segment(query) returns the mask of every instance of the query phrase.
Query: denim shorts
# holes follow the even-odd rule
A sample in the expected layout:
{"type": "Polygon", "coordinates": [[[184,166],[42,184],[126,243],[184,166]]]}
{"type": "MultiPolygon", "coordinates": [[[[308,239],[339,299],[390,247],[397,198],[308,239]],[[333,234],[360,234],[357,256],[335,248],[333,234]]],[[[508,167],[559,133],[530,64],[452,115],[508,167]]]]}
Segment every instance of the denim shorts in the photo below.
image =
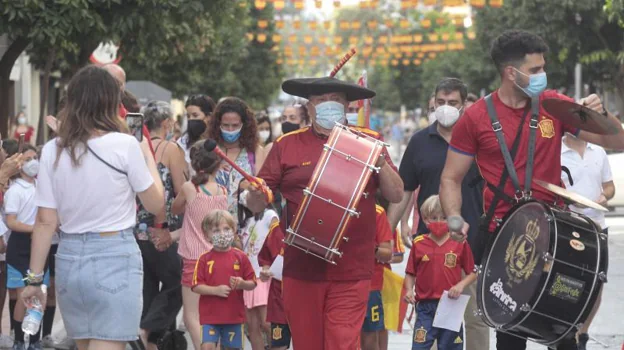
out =
{"type": "Polygon", "coordinates": [[[119,232],[71,234],[61,233],[61,238],[56,258],[56,286],[57,300],[68,335],[74,339],[93,339],[113,341],[132,341],[138,338],[142,307],[143,271],[141,254],[131,228],[119,232]]]}

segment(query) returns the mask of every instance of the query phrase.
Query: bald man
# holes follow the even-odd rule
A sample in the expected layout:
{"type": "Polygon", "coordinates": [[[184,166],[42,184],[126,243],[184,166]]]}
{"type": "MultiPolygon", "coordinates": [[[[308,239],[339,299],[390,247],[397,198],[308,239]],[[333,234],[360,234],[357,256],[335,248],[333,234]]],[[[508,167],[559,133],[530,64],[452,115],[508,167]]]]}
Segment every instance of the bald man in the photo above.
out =
{"type": "Polygon", "coordinates": [[[106,70],[119,82],[120,82],[122,90],[125,90],[126,76],[126,74],[123,68],[116,64],[112,63],[111,64],[107,64],[101,67],[106,70]]]}

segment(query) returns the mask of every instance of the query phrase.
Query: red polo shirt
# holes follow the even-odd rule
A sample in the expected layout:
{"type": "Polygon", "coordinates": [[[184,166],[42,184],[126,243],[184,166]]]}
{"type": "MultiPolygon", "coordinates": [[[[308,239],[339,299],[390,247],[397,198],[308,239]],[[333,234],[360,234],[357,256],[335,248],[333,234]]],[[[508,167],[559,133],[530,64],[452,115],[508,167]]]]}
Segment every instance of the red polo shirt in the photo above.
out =
{"type": "MultiPolygon", "coordinates": [[[[370,195],[365,198],[361,198],[357,210],[361,213],[359,218],[352,218],[344,236],[351,238],[340,246],[343,256],[337,261],[337,265],[333,265],[293,247],[287,246],[285,250],[283,276],[303,280],[334,281],[349,281],[366,280],[371,278],[374,266],[375,228],[375,196],[370,195]]],[[[303,197],[303,191],[309,182],[323,150],[323,145],[327,142],[327,138],[316,133],[310,126],[282,136],[276,140],[258,176],[264,180],[271,190],[280,192],[287,202],[288,222],[292,220],[303,197]]],[[[376,193],[378,186],[378,175],[374,173],[364,191],[371,194],[376,193]]],[[[354,128],[378,139],[382,138],[379,133],[363,128],[354,128]]],[[[391,167],[396,170],[386,150],[383,150],[386,160],[391,167]]],[[[283,229],[290,223],[283,222],[283,229]]]]}
{"type": "MultiPolygon", "coordinates": [[[[392,241],[393,236],[385,210],[381,206],[377,205],[376,208],[376,244],[379,245],[383,243],[392,241]]],[[[383,286],[383,268],[387,264],[381,263],[375,258],[375,264],[373,276],[371,282],[371,291],[380,291],[383,286]]]]}
{"type": "Polygon", "coordinates": [[[442,295],[444,290],[449,290],[462,280],[462,269],[467,275],[473,272],[474,266],[474,260],[470,247],[465,241],[460,243],[449,238],[440,246],[430,238],[429,235],[422,235],[414,239],[406,269],[406,273],[416,277],[416,300],[439,299],[442,295]]]}
{"type": "MultiPolygon", "coordinates": [[[[449,148],[454,151],[476,157],[476,162],[483,178],[492,185],[498,186],[505,166],[504,160],[488,115],[485,100],[482,98],[466,110],[453,129],[453,136],[449,148]]],[[[561,178],[561,152],[562,138],[565,132],[576,134],[579,130],[566,125],[549,115],[540,104],[539,121],[536,137],[534,161],[533,180],[542,180],[555,185],[562,185],[561,178]]],[[[492,94],[492,100],[500,121],[507,146],[510,152],[521,120],[524,113],[524,108],[515,109],[507,106],[500,99],[497,91],[492,94]]],[[[525,124],[514,163],[522,189],[524,185],[529,136],[529,126],[530,114],[525,119],[525,124]]],[[[531,188],[535,198],[554,203],[555,195],[534,183],[531,188]]],[[[511,207],[509,203],[503,200],[498,203],[495,212],[495,218],[502,218],[511,207]]],[[[486,212],[491,204],[494,194],[488,187],[484,186],[483,194],[484,212],[486,212]]],[[[556,98],[572,101],[569,97],[559,94],[552,90],[544,92],[539,99],[556,98]]],[[[508,178],[504,192],[513,198],[515,191],[512,182],[508,178]]],[[[494,229],[495,225],[493,221],[490,228],[494,229]]]]}
{"type": "MultiPolygon", "coordinates": [[[[284,247],[285,245],[283,241],[284,237],[284,233],[280,227],[276,225],[269,233],[258,255],[258,260],[261,266],[271,266],[278,255],[283,255],[284,247]]],[[[284,310],[282,295],[282,283],[280,280],[272,279],[270,283],[269,293],[267,307],[267,313],[266,320],[269,322],[279,324],[288,324],[284,310]]]]}
{"type": "MultiPolygon", "coordinates": [[[[213,286],[230,285],[230,277],[240,277],[247,281],[255,281],[255,273],[251,264],[245,253],[237,249],[233,248],[224,252],[213,250],[200,256],[196,264],[194,273],[192,286],[203,285],[213,286]]],[[[199,303],[200,323],[204,325],[229,324],[239,324],[245,322],[245,308],[243,296],[243,290],[234,290],[229,293],[228,298],[224,298],[212,295],[201,295],[199,303]]]]}

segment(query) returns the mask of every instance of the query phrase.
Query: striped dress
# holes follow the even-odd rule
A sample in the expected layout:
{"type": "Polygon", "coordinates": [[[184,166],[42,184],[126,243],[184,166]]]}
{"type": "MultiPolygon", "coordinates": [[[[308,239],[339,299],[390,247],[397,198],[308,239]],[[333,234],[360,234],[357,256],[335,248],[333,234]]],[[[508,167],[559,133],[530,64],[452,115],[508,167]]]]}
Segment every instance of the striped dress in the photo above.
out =
{"type": "Polygon", "coordinates": [[[184,217],[181,236],[179,242],[178,254],[185,259],[190,260],[196,260],[204,253],[212,249],[212,245],[205,240],[201,225],[203,220],[207,214],[213,210],[219,209],[224,210],[228,210],[228,204],[227,191],[223,186],[219,186],[221,193],[213,196],[203,185],[196,187],[196,197],[190,200],[187,200],[184,217]]]}

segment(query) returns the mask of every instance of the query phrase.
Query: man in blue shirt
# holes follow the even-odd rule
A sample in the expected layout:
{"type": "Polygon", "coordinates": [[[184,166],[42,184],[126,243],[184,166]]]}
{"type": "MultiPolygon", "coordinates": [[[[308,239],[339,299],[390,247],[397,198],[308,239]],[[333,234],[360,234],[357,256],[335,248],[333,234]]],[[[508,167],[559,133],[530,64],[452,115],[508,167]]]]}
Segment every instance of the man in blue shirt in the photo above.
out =
{"type": "MultiPolygon", "coordinates": [[[[439,193],[440,181],[445,162],[453,127],[463,112],[465,102],[468,94],[466,86],[461,80],[454,78],[445,78],[439,82],[435,90],[435,113],[436,121],[428,127],[421,130],[412,136],[402,159],[399,171],[404,183],[404,193],[403,200],[397,204],[391,204],[388,211],[388,216],[392,228],[396,227],[416,189],[420,188],[417,199],[418,209],[425,200],[431,196],[439,193]]],[[[477,167],[473,165],[465,179],[462,186],[462,215],[470,225],[470,230],[468,234],[468,241],[475,254],[475,263],[479,263],[479,246],[476,242],[479,218],[482,214],[482,184],[477,167]]],[[[473,350],[489,349],[489,329],[480,318],[474,316],[473,312],[476,307],[476,283],[468,289],[471,295],[471,303],[466,311],[466,350],[473,350]]],[[[419,217],[417,234],[427,233],[427,227],[419,217]]],[[[411,238],[409,232],[401,232],[404,243],[411,248],[411,238]]]]}

